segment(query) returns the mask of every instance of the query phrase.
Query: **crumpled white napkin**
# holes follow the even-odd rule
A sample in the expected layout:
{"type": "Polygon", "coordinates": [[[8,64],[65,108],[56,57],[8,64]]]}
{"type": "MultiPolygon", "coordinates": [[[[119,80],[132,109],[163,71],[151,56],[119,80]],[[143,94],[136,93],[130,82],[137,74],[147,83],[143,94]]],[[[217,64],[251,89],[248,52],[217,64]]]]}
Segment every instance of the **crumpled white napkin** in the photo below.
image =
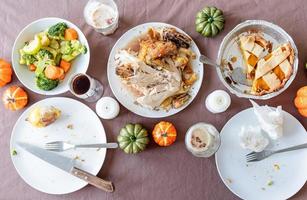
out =
{"type": "Polygon", "coordinates": [[[256,115],[259,122],[260,127],[268,134],[271,139],[275,140],[279,138],[283,135],[283,117],[282,108],[283,107],[279,106],[276,108],[272,108],[266,105],[264,106],[260,106],[255,102],[251,100],[250,101],[253,106],[255,115],[256,115]]]}
{"type": "Polygon", "coordinates": [[[269,141],[267,137],[263,135],[261,130],[260,126],[244,126],[241,128],[241,132],[239,134],[240,140],[240,144],[242,148],[251,150],[255,152],[260,152],[264,150],[269,143],[269,141]]]}

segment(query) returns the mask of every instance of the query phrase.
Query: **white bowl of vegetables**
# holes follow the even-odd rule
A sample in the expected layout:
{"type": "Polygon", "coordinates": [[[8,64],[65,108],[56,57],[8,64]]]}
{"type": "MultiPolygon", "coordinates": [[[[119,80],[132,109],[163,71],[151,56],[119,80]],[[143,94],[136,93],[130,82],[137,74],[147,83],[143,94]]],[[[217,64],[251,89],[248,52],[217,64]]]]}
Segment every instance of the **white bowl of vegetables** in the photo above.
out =
{"type": "Polygon", "coordinates": [[[73,74],[86,72],[89,64],[90,55],[89,46],[86,38],[79,28],[72,23],[66,20],[58,18],[43,18],[29,24],[20,32],[15,41],[12,52],[12,62],[15,73],[22,84],[29,89],[36,93],[44,95],[56,95],[69,91],[69,84],[68,86],[69,77],[73,74]]]}

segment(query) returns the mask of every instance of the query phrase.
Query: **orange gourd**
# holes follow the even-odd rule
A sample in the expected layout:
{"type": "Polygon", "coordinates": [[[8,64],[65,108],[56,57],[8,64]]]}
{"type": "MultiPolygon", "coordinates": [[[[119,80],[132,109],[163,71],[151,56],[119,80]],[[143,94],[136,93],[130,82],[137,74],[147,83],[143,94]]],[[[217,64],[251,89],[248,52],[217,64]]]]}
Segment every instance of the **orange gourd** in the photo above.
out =
{"type": "Polygon", "coordinates": [[[4,104],[7,109],[14,111],[19,110],[25,107],[28,102],[28,96],[26,92],[20,87],[16,86],[10,86],[4,93],[2,99],[4,104]]]}
{"type": "Polygon", "coordinates": [[[12,69],[10,64],[4,60],[2,59],[0,59],[0,87],[2,87],[6,85],[7,83],[11,82],[12,73],[12,69]]]}
{"type": "Polygon", "coordinates": [[[302,116],[307,117],[307,86],[305,86],[301,88],[297,91],[297,93],[296,97],[294,101],[295,106],[298,110],[298,111],[302,116]]]}
{"type": "Polygon", "coordinates": [[[162,121],[157,124],[156,124],[152,133],[154,141],[159,145],[162,146],[168,146],[174,143],[176,139],[177,135],[177,132],[173,124],[169,122],[163,121],[162,121]]]}

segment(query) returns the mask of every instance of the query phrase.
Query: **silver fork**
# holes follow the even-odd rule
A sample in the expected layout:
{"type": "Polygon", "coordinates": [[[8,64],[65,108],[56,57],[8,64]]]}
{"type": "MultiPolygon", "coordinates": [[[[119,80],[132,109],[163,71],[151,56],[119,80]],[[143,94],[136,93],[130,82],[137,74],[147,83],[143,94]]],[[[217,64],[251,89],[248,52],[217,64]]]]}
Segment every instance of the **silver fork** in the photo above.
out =
{"type": "Polygon", "coordinates": [[[57,152],[64,151],[69,149],[78,148],[117,148],[118,146],[118,144],[116,143],[109,143],[91,144],[78,144],[78,145],[67,143],[69,142],[57,141],[53,141],[55,142],[50,142],[45,144],[44,148],[47,150],[52,151],[59,151],[57,152]]]}
{"type": "Polygon", "coordinates": [[[274,154],[279,153],[290,151],[306,148],[307,148],[307,143],[291,147],[278,150],[265,150],[261,152],[252,152],[246,155],[247,162],[253,162],[262,160],[274,154]]]}

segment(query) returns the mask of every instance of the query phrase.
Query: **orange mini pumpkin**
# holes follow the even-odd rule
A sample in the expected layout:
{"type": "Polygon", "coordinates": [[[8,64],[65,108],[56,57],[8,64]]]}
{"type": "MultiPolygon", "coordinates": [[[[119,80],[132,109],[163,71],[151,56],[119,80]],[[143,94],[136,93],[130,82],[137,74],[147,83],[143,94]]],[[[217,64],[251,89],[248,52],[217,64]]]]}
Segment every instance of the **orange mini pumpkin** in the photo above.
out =
{"type": "Polygon", "coordinates": [[[294,101],[295,106],[298,110],[301,115],[305,117],[307,117],[307,86],[305,86],[301,88],[297,91],[297,93],[296,97],[294,101]]]}
{"type": "Polygon", "coordinates": [[[0,87],[2,87],[8,83],[11,82],[12,73],[12,69],[10,64],[4,60],[2,59],[0,59],[0,87]]]}
{"type": "Polygon", "coordinates": [[[20,87],[16,86],[10,86],[4,93],[2,99],[4,104],[7,109],[14,111],[19,110],[25,107],[28,102],[28,96],[26,92],[20,87]]]}
{"type": "Polygon", "coordinates": [[[176,139],[177,135],[176,129],[172,123],[164,121],[162,121],[157,124],[156,124],[152,133],[154,141],[159,145],[162,146],[168,146],[174,143],[176,139]]]}

